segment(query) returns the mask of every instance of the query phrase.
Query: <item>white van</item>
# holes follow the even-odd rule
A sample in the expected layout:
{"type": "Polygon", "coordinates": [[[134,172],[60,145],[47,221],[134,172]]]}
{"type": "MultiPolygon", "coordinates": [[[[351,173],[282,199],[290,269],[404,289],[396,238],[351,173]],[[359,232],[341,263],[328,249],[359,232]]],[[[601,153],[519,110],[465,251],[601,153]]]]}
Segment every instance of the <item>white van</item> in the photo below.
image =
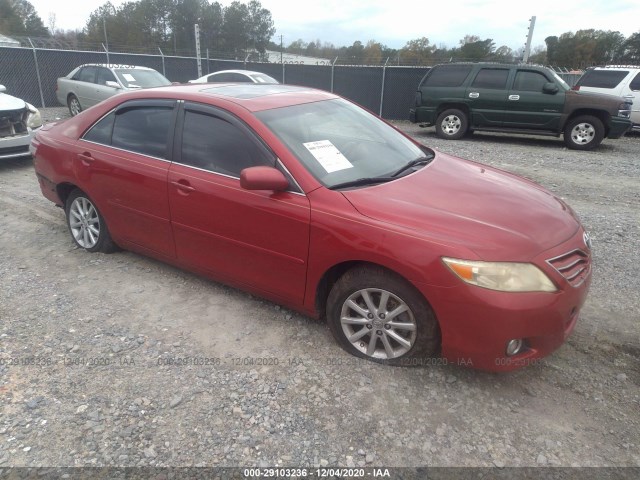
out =
{"type": "Polygon", "coordinates": [[[627,66],[613,65],[609,66],[588,68],[572,89],[575,90],[608,94],[632,99],[633,103],[631,115],[634,130],[640,130],[640,66],[627,66]]]}

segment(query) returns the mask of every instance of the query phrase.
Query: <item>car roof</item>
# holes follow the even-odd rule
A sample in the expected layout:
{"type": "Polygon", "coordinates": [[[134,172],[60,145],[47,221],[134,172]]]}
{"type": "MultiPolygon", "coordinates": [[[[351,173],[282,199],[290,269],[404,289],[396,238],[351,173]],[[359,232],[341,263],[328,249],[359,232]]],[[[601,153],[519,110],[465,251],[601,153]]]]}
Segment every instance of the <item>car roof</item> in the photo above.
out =
{"type": "Polygon", "coordinates": [[[237,70],[225,70],[213,72],[211,72],[204,76],[214,75],[212,74],[231,73],[239,73],[241,74],[252,75],[256,74],[261,75],[268,75],[262,72],[254,71],[241,70],[235,69],[237,70]]]}
{"type": "Polygon", "coordinates": [[[221,83],[216,85],[206,84],[185,84],[157,87],[145,89],[119,95],[120,99],[126,96],[138,98],[169,98],[208,103],[207,100],[217,99],[238,105],[252,112],[256,112],[269,109],[340,98],[329,92],[307,87],[278,84],[255,84],[221,83]]]}
{"type": "Polygon", "coordinates": [[[118,64],[111,64],[91,63],[83,64],[77,68],[89,66],[103,67],[113,69],[130,69],[151,70],[155,70],[149,67],[132,65],[118,64]]]}

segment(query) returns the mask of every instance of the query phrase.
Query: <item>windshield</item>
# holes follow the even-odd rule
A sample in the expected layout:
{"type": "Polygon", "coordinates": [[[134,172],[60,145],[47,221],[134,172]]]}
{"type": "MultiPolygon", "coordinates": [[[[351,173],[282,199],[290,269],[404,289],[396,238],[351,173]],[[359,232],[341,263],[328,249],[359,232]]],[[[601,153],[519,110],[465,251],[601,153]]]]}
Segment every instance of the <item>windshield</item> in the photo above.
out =
{"type": "Polygon", "coordinates": [[[114,69],[115,73],[122,84],[127,88],[147,88],[168,85],[171,82],[158,72],[154,70],[132,69],[114,69]]]}
{"type": "Polygon", "coordinates": [[[552,71],[551,71],[553,75],[557,82],[561,85],[562,89],[566,91],[571,89],[571,88],[556,72],[552,71]]]}
{"type": "Polygon", "coordinates": [[[278,81],[271,77],[265,74],[252,74],[250,75],[254,82],[255,83],[262,83],[275,84],[279,83],[278,81]]]}
{"type": "Polygon", "coordinates": [[[393,174],[413,160],[434,154],[429,149],[422,149],[391,127],[363,109],[341,99],[330,100],[279,108],[259,112],[255,115],[285,143],[307,169],[324,185],[329,188],[341,184],[364,178],[386,177],[393,174]]]}

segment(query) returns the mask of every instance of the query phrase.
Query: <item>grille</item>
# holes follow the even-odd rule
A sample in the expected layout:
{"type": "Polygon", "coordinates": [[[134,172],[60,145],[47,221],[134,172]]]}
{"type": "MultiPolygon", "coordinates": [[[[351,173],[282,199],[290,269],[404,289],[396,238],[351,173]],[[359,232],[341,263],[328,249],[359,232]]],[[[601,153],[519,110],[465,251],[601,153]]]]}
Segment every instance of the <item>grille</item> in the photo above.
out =
{"type": "Polygon", "coordinates": [[[590,256],[581,250],[574,250],[567,253],[546,261],[567,280],[570,285],[576,287],[583,283],[590,271],[590,256]]]}
{"type": "Polygon", "coordinates": [[[5,111],[0,111],[0,137],[8,137],[28,134],[27,126],[25,122],[26,118],[26,109],[19,109],[21,110],[5,111]]]}

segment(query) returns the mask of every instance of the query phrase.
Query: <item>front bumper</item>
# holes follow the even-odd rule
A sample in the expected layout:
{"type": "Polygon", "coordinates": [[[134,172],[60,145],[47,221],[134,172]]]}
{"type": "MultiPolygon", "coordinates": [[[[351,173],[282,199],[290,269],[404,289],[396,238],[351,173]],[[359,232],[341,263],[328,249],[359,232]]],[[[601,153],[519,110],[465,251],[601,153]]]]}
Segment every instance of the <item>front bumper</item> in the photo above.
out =
{"type": "Polygon", "coordinates": [[[499,292],[462,283],[456,288],[442,288],[425,286],[421,289],[433,308],[440,324],[442,339],[442,357],[449,362],[488,371],[508,371],[535,363],[561,346],[574,329],[587,295],[591,280],[591,255],[583,240],[583,232],[581,228],[571,240],[546,252],[534,259],[534,263],[544,270],[557,286],[559,291],[552,293],[537,292],[517,293],[499,292]],[[573,286],[557,271],[545,261],[576,249],[580,249],[588,254],[588,271],[579,285],[573,286]],[[521,352],[513,356],[506,356],[506,343],[513,339],[523,339],[525,346],[521,352]]]}
{"type": "Polygon", "coordinates": [[[633,126],[632,122],[628,119],[617,117],[612,117],[609,131],[606,138],[615,139],[619,138],[627,132],[631,130],[633,126]]]}
{"type": "Polygon", "coordinates": [[[30,156],[29,146],[35,132],[34,130],[29,129],[28,134],[5,137],[0,137],[0,160],[30,156]]]}

